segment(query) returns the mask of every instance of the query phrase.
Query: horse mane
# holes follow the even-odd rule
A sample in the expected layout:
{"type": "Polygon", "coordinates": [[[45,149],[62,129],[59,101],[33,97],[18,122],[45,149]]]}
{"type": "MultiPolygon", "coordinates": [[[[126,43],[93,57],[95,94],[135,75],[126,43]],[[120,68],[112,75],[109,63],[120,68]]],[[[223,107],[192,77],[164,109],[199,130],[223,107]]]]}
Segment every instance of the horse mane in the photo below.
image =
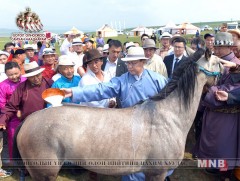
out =
{"type": "Polygon", "coordinates": [[[176,89],[177,89],[178,96],[180,100],[180,101],[184,100],[184,105],[187,109],[188,108],[193,97],[194,96],[195,82],[197,75],[198,70],[198,66],[195,62],[200,59],[203,54],[205,53],[205,49],[200,49],[190,56],[181,64],[177,68],[174,72],[172,78],[161,91],[160,93],[150,98],[150,100],[161,100],[166,98],[171,93],[176,89]]]}

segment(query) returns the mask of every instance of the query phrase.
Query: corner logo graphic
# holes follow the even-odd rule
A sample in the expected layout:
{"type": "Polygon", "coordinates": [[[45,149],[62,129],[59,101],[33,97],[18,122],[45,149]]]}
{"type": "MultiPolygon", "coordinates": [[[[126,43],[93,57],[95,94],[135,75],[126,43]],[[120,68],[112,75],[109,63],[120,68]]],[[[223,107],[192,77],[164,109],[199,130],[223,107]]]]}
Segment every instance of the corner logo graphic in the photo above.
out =
{"type": "Polygon", "coordinates": [[[29,7],[28,8],[27,6],[26,11],[22,12],[19,13],[16,19],[16,24],[18,28],[26,32],[32,33],[41,31],[43,28],[43,26],[39,17],[34,11],[33,13],[29,7]]]}
{"type": "Polygon", "coordinates": [[[44,32],[40,32],[43,30],[43,26],[39,17],[34,11],[33,13],[29,7],[28,8],[27,6],[26,11],[22,12],[19,13],[16,18],[16,24],[18,28],[25,32],[22,32],[12,33],[11,40],[14,41],[27,41],[25,40],[32,41],[42,41],[46,40],[46,35],[44,32]]]}

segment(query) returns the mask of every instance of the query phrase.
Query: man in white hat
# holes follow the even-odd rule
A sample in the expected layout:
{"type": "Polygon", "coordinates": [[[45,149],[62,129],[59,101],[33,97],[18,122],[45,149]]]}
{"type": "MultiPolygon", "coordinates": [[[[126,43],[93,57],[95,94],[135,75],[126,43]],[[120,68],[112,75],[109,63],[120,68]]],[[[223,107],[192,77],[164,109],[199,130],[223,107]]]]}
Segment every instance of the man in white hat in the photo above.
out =
{"type": "Polygon", "coordinates": [[[162,57],[163,60],[165,56],[168,55],[168,52],[173,50],[173,47],[171,45],[170,40],[172,37],[172,35],[170,33],[166,32],[164,32],[160,37],[160,39],[159,39],[162,46],[161,48],[156,51],[156,54],[162,57]]]}
{"type": "Polygon", "coordinates": [[[157,73],[150,70],[144,69],[144,65],[147,59],[144,54],[144,51],[142,47],[131,47],[127,56],[121,59],[127,64],[128,72],[119,77],[115,77],[111,79],[109,83],[101,83],[93,85],[82,87],[84,88],[76,87],[69,89],[65,89],[66,96],[73,96],[73,102],[85,102],[101,100],[106,98],[119,97],[121,101],[123,107],[129,107],[134,105],[140,101],[145,100],[154,95],[158,93],[164,87],[168,80],[163,76],[157,73]],[[133,85],[130,90],[128,84],[133,85]],[[97,95],[96,92],[101,92],[101,94],[97,95]],[[148,89],[143,88],[148,86],[148,89]]]}
{"type": "Polygon", "coordinates": [[[60,51],[61,55],[67,55],[69,53],[70,49],[69,49],[72,45],[73,39],[76,38],[76,32],[72,31],[69,31],[65,33],[67,36],[67,38],[65,39],[60,47],[60,51]]]}
{"type": "Polygon", "coordinates": [[[33,45],[29,44],[25,44],[24,47],[25,52],[26,56],[25,63],[30,63],[28,62],[36,61],[38,64],[38,58],[39,57],[35,56],[35,51],[33,45]]]}
{"type": "MultiPolygon", "coordinates": [[[[61,76],[61,77],[54,82],[52,86],[52,88],[69,88],[78,86],[80,80],[80,76],[78,76],[74,75],[74,67],[75,63],[72,60],[70,56],[66,55],[63,55],[59,57],[59,61],[57,65],[57,72],[59,72],[61,76]]],[[[70,98],[66,98],[61,102],[71,102],[70,98]]]]}
{"type": "Polygon", "coordinates": [[[156,45],[153,39],[146,39],[143,43],[143,47],[146,58],[148,58],[148,59],[145,65],[144,64],[144,68],[151,70],[160,74],[167,78],[168,78],[167,70],[165,65],[162,59],[159,55],[155,54],[156,48],[157,50],[156,45]]]}
{"type": "Polygon", "coordinates": [[[108,51],[109,47],[109,44],[105,44],[103,47],[103,56],[106,58],[108,56],[109,50],[108,51]]]}
{"type": "Polygon", "coordinates": [[[0,49],[0,64],[6,64],[9,56],[11,55],[7,52],[5,51],[1,51],[0,49]]]}
{"type": "Polygon", "coordinates": [[[74,73],[75,75],[79,75],[78,72],[78,68],[82,66],[83,62],[83,57],[84,55],[83,50],[84,52],[83,47],[84,45],[81,39],[79,37],[74,39],[73,38],[72,47],[72,51],[74,52],[70,52],[66,55],[70,55],[72,60],[75,64],[74,69],[74,73]]]}
{"type": "Polygon", "coordinates": [[[0,82],[5,81],[3,80],[7,79],[7,74],[6,76],[5,72],[4,68],[5,70],[5,64],[7,63],[8,57],[11,55],[7,52],[5,51],[1,51],[0,49],[0,82]]]}
{"type": "Polygon", "coordinates": [[[56,74],[55,70],[56,60],[56,52],[50,48],[45,48],[44,50],[43,48],[42,60],[43,58],[43,63],[44,65],[40,67],[45,69],[44,70],[42,74],[43,76],[44,77],[50,79],[56,74]]]}
{"type": "MultiPolygon", "coordinates": [[[[144,51],[142,47],[131,47],[128,52],[127,56],[121,59],[127,64],[128,72],[119,77],[115,77],[110,80],[110,82],[102,83],[81,87],[76,87],[69,89],[63,89],[66,97],[72,97],[73,102],[82,102],[99,101],[105,99],[116,97],[120,99],[122,107],[124,108],[133,106],[139,102],[146,100],[160,92],[167,82],[167,79],[163,76],[157,73],[150,70],[144,69],[144,65],[147,59],[144,54],[144,51]]],[[[125,180],[129,180],[129,178],[144,180],[146,176],[142,173],[137,173],[122,177],[125,180]]]]}
{"type": "Polygon", "coordinates": [[[41,96],[43,91],[48,88],[50,88],[53,82],[49,79],[47,79],[42,76],[42,72],[44,71],[44,68],[39,67],[37,63],[35,61],[24,65],[25,74],[22,76],[27,78],[27,80],[19,85],[13,93],[10,99],[6,104],[4,108],[1,110],[0,121],[0,128],[6,129],[7,123],[16,114],[19,109],[21,113],[21,115],[19,115],[19,119],[22,121],[29,115],[34,112],[45,108],[45,103],[41,96]]]}

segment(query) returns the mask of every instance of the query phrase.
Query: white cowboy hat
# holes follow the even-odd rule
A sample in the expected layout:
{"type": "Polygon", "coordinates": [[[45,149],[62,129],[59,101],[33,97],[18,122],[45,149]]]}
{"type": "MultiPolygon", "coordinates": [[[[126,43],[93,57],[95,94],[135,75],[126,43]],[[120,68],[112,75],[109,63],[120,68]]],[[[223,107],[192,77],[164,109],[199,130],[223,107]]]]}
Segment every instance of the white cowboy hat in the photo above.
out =
{"type": "Polygon", "coordinates": [[[108,52],[109,46],[109,44],[104,44],[103,48],[103,52],[108,52]]]}
{"type": "Polygon", "coordinates": [[[80,38],[74,38],[72,44],[73,45],[80,45],[85,46],[80,38]]]}
{"type": "Polygon", "coordinates": [[[8,52],[0,50],[0,55],[6,55],[8,58],[10,55],[8,52]]]}
{"type": "Polygon", "coordinates": [[[67,55],[61,55],[58,60],[58,65],[69,65],[73,66],[76,64],[71,60],[71,56],[67,55]]]}
{"type": "Polygon", "coordinates": [[[135,44],[132,42],[128,42],[130,43],[126,43],[126,49],[129,49],[131,47],[135,47],[135,44]]]}
{"type": "Polygon", "coordinates": [[[152,48],[157,49],[156,46],[155,41],[154,40],[149,38],[150,39],[146,39],[144,42],[142,47],[144,48],[142,49],[152,48]]]}
{"type": "Polygon", "coordinates": [[[23,50],[34,50],[34,49],[33,45],[29,44],[25,44],[23,48],[25,49],[23,50]]]}
{"type": "Polygon", "coordinates": [[[76,65],[75,64],[73,60],[71,59],[74,57],[67,55],[61,55],[58,60],[58,63],[55,69],[57,72],[57,70],[59,66],[59,65],[63,65],[68,66],[66,65],[72,66],[76,65]]]}
{"type": "Polygon", "coordinates": [[[36,75],[39,74],[45,70],[45,68],[42,68],[38,65],[36,61],[35,61],[28,63],[24,64],[24,66],[25,74],[21,76],[26,77],[31,77],[36,75]]]}
{"type": "Polygon", "coordinates": [[[44,47],[42,56],[47,55],[56,54],[56,52],[51,48],[45,48],[44,47]]]}
{"type": "Polygon", "coordinates": [[[168,32],[163,32],[163,33],[160,37],[160,39],[165,38],[172,38],[172,35],[168,32]]]}
{"type": "Polygon", "coordinates": [[[128,53],[125,58],[122,58],[123,61],[128,61],[141,60],[145,60],[149,59],[145,57],[143,48],[141,47],[131,47],[128,49],[128,53]]]}

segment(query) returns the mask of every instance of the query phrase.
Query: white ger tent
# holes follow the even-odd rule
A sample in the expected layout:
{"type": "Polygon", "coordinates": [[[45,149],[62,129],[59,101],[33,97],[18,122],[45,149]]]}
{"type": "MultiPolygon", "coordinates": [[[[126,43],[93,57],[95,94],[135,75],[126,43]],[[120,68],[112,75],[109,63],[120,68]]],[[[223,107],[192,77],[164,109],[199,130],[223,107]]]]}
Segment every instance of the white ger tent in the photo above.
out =
{"type": "Polygon", "coordinates": [[[145,27],[141,26],[138,27],[130,31],[130,36],[141,36],[143,34],[148,34],[150,37],[152,35],[153,31],[152,29],[149,29],[145,27]]]}
{"type": "Polygon", "coordinates": [[[97,36],[100,32],[102,35],[102,37],[114,37],[118,36],[118,34],[116,30],[111,27],[107,24],[104,25],[100,28],[96,30],[96,34],[97,36]]]}
{"type": "Polygon", "coordinates": [[[200,32],[200,28],[195,26],[190,23],[183,23],[177,26],[177,27],[172,30],[172,34],[174,34],[178,32],[181,34],[196,34],[197,30],[200,32]]]}

